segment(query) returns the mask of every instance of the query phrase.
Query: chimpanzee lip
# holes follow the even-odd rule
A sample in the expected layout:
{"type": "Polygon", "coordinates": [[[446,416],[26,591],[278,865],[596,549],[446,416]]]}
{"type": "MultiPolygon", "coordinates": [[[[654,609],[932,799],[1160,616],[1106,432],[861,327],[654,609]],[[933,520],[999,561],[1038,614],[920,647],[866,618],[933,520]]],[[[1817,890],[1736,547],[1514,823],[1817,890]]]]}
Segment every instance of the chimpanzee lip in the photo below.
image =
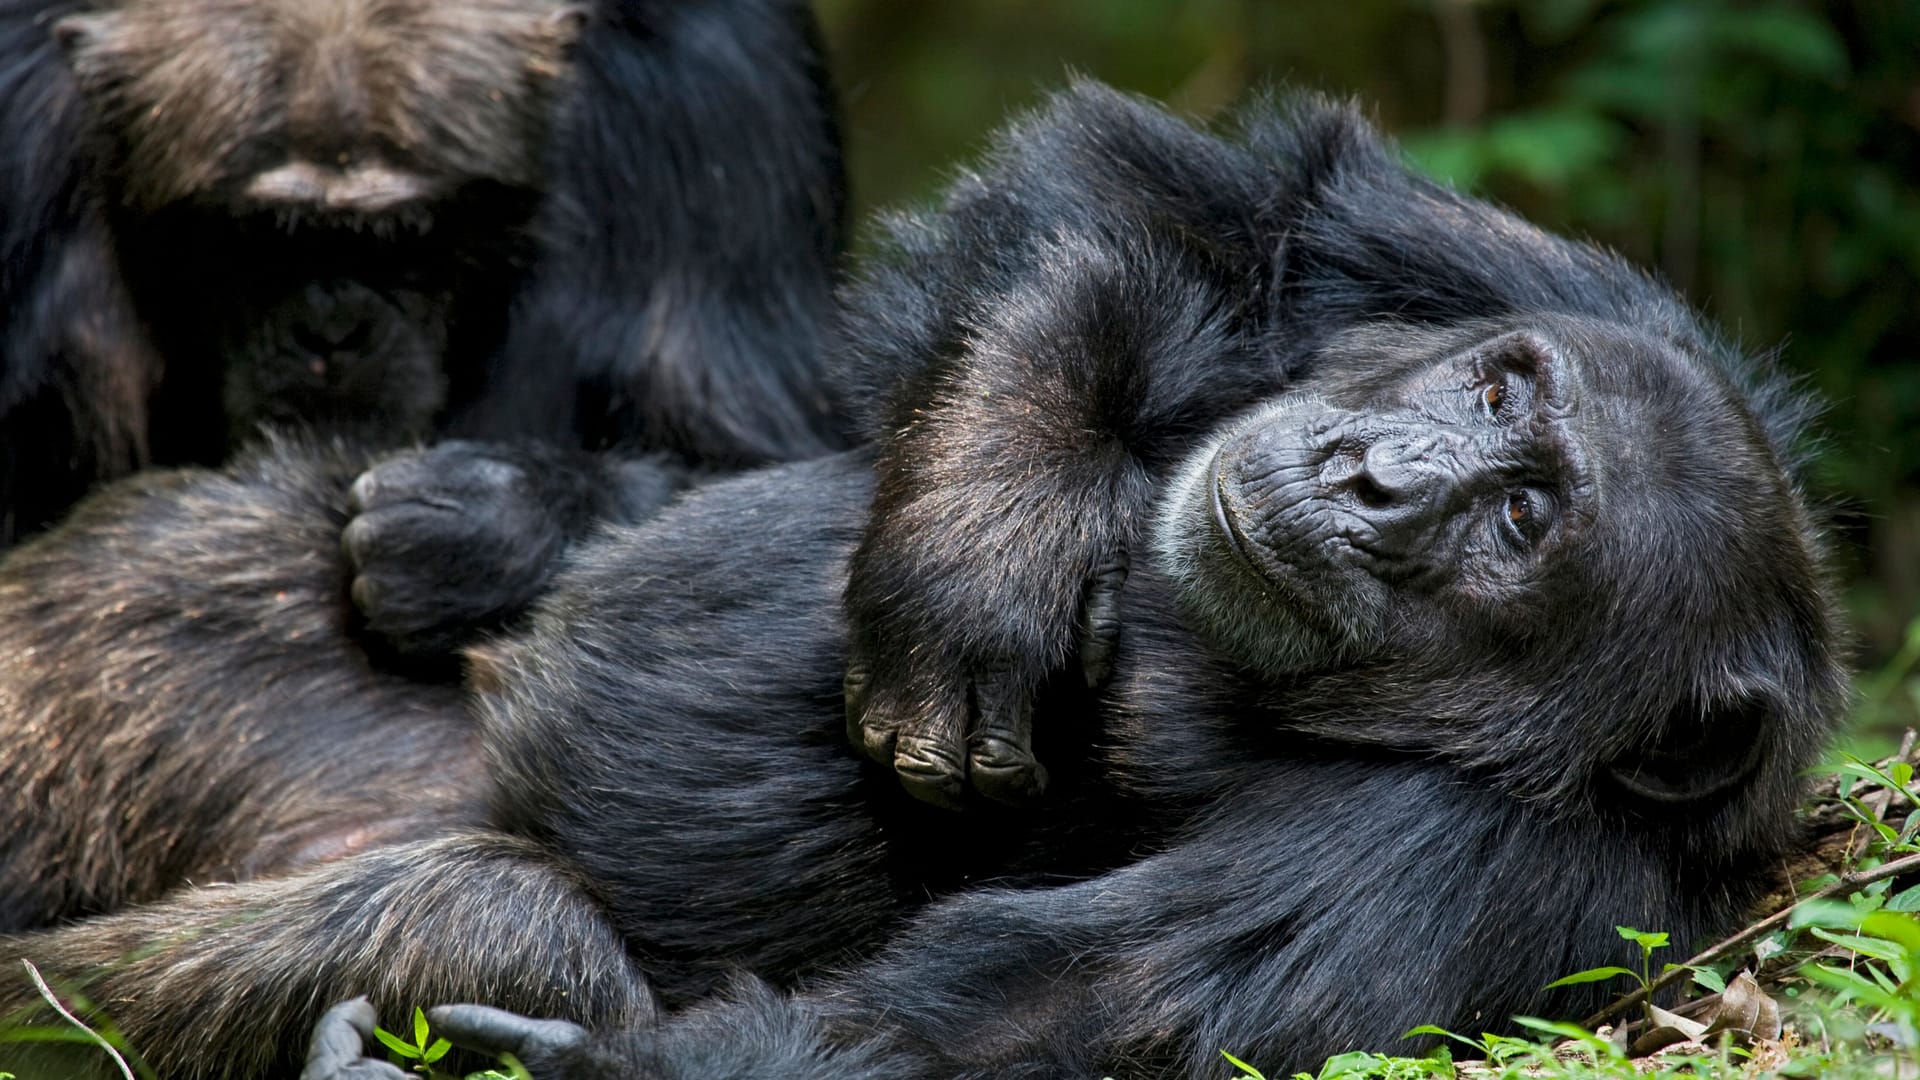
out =
{"type": "Polygon", "coordinates": [[[1252,558],[1245,541],[1232,517],[1226,510],[1224,494],[1226,483],[1225,476],[1216,472],[1211,488],[1211,506],[1215,527],[1225,544],[1237,559],[1248,569],[1264,580],[1270,580],[1270,575],[1252,558]]]}

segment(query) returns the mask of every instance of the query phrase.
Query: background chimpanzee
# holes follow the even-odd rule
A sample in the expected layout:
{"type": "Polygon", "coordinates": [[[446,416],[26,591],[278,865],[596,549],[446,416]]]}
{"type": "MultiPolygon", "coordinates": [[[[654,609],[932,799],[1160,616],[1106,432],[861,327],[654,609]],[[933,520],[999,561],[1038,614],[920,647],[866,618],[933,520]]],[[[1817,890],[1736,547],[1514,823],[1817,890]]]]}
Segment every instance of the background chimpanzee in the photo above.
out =
{"type": "Polygon", "coordinates": [[[699,465],[736,466],[811,455],[839,444],[839,425],[817,383],[821,329],[841,227],[843,181],[834,112],[808,8],[801,0],[260,0],[23,0],[0,8],[0,545],[52,521],[94,481],[146,464],[217,463],[262,421],[297,421],[373,434],[386,446],[429,434],[543,438],[565,447],[655,449],[699,465]]]}
{"type": "MultiPolygon", "coordinates": [[[[94,4],[20,3],[0,15],[0,311],[0,544],[61,510],[89,481],[138,462],[213,462],[258,422],[302,421],[342,437],[326,454],[326,506],[296,563],[346,540],[357,637],[408,676],[444,670],[411,662],[530,599],[565,540],[596,518],[633,519],[660,502],[695,466],[713,469],[818,453],[840,441],[818,380],[843,195],[837,132],[809,9],[794,0],[563,3],[558,0],[272,0],[124,0],[94,4]],[[509,443],[454,441],[385,462],[340,503],[338,488],[400,439],[431,432],[535,438],[509,443]]],[[[219,500],[171,475],[135,480],[150,507],[116,544],[160,544],[175,556],[149,576],[129,551],[20,549],[1,576],[15,616],[4,625],[5,723],[35,749],[0,753],[0,809],[24,826],[0,841],[0,926],[18,929],[151,896],[181,881],[244,877],[391,837],[327,824],[397,802],[387,781],[406,780],[409,821],[465,820],[471,793],[412,774],[317,776],[338,814],[313,813],[312,791],[192,781],[202,756],[230,754],[244,704],[169,662],[161,642],[106,641],[79,629],[105,604],[173,603],[193,591],[287,583],[250,596],[333,629],[346,625],[346,585],[255,559],[254,541],[233,531],[234,549],[210,551],[196,515],[219,500]],[[126,680],[86,686],[36,646],[77,632],[126,680]],[[144,708],[136,699],[171,680],[193,695],[191,718],[144,708]],[[274,842],[196,834],[193,821],[214,816],[274,842]],[[58,568],[86,562],[91,580],[78,592],[58,568]]],[[[399,698],[415,713],[458,713],[455,694],[377,673],[343,644],[306,687],[307,700],[368,724],[399,698]]],[[[461,744],[470,725],[422,721],[409,737],[461,744]]],[[[296,735],[265,740],[303,758],[296,735]]]]}
{"type": "MultiPolygon", "coordinates": [[[[1289,1071],[1338,1049],[1392,1046],[1412,1023],[1478,1025],[1590,1005],[1592,986],[1539,990],[1556,975],[1617,959],[1616,922],[1666,930],[1681,950],[1738,916],[1788,833],[1798,780],[1845,696],[1818,531],[1795,480],[1802,405],[1771,375],[1706,333],[1672,296],[1618,261],[1410,176],[1351,110],[1312,101],[1252,111],[1237,138],[1214,137],[1103,89],[1082,86],[1004,136],[985,171],[959,181],[941,212],[908,219],[850,302],[879,447],[705,485],[653,519],[579,548],[522,635],[471,651],[480,745],[420,738],[404,702],[362,726],[301,724],[294,743],[198,763],[193,781],[313,788],[317,760],[396,777],[437,765],[490,798],[484,828],[370,850],[286,877],[196,892],[3,944],[85,987],[165,1076],[265,1075],[321,1002],[365,992],[390,1017],[413,1003],[466,999],[620,1030],[601,1039],[470,1010],[447,1020],[470,1039],[525,1051],[542,1075],[1068,1075],[1197,1073],[1222,1047],[1289,1071]],[[1050,769],[1044,809],[955,815],[928,806],[846,747],[841,673],[854,658],[854,733],[891,763],[909,738],[995,775],[985,793],[1022,796],[1050,769]],[[876,723],[900,684],[932,687],[932,707],[876,723]],[[888,617],[917,634],[898,645],[926,666],[880,653],[888,617]],[[1084,638],[1096,677],[1059,669],[1084,638]],[[801,994],[732,984],[741,969],[801,994]],[[698,1007],[659,1027],[654,1007],[698,1007]]],[[[156,710],[200,691],[247,710],[335,709],[307,695],[331,633],[264,589],[201,589],[205,565],[102,617],[126,652],[153,648],[204,676],[158,682],[156,710]]],[[[181,519],[123,554],[165,565],[183,553],[164,538],[242,530],[281,583],[345,572],[301,545],[325,539],[329,477],[294,447],[243,472],[185,476],[167,501],[133,488],[61,530],[52,580],[73,580],[159,509],[181,519]]],[[[96,659],[99,633],[34,645],[93,683],[131,682],[123,665],[96,659]]],[[[354,1012],[322,1029],[317,1077],[353,1067],[354,1012]]],[[[956,778],[926,771],[941,798],[970,799],[956,778]]]]}

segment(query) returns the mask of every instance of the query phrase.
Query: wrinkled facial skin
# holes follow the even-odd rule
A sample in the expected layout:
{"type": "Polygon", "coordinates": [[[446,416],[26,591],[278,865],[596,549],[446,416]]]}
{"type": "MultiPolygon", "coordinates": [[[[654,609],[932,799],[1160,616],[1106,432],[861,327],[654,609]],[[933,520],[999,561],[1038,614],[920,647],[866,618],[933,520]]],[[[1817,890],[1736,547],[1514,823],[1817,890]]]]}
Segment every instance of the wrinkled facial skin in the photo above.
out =
{"type": "Polygon", "coordinates": [[[1446,333],[1375,328],[1330,346],[1309,394],[1290,395],[1259,408],[1191,456],[1163,504],[1156,547],[1199,631],[1250,671],[1330,695],[1372,693],[1382,702],[1381,742],[1394,742],[1393,717],[1502,716],[1561,710],[1614,723],[1620,748],[1638,747],[1620,782],[1645,798],[1698,797],[1714,784],[1736,782],[1762,715],[1805,713],[1828,688],[1830,617],[1821,598],[1820,558],[1800,500],[1735,392],[1679,347],[1627,328],[1586,320],[1540,318],[1446,333]],[[1722,743],[1723,774],[1705,781],[1684,759],[1703,743],[1722,743]]]}
{"type": "Polygon", "coordinates": [[[1190,581],[1220,609],[1239,609],[1227,620],[1251,640],[1235,642],[1236,651],[1263,654],[1262,665],[1294,670],[1365,652],[1379,643],[1398,596],[1490,602],[1518,601],[1591,514],[1594,486],[1585,463],[1589,438],[1575,419],[1580,388],[1578,368],[1541,335],[1515,331],[1404,373],[1382,366],[1380,384],[1286,398],[1255,413],[1196,457],[1179,483],[1177,542],[1190,581]]]}

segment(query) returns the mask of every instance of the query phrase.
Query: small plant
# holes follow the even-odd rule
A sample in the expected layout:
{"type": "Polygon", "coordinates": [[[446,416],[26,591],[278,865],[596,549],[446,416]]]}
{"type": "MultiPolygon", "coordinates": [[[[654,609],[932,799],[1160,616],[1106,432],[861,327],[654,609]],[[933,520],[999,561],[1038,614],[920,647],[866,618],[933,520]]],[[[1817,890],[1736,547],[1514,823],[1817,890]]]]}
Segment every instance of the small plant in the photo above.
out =
{"type": "Polygon", "coordinates": [[[379,1027],[374,1028],[374,1037],[403,1062],[412,1062],[414,1071],[430,1076],[434,1073],[432,1067],[452,1049],[452,1043],[444,1038],[430,1039],[431,1033],[423,1010],[416,1006],[413,1013],[413,1031],[414,1041],[410,1043],[400,1036],[379,1027]]]}
{"type": "MultiPolygon", "coordinates": [[[[1547,989],[1601,981],[1622,976],[1635,980],[1643,992],[1649,992],[1642,1008],[1651,1020],[1653,1006],[1650,992],[1656,978],[1651,969],[1652,952],[1669,945],[1669,934],[1662,932],[1647,932],[1624,926],[1616,926],[1616,930],[1621,937],[1638,945],[1641,952],[1640,970],[1611,966],[1589,969],[1569,975],[1548,984],[1547,989]]],[[[1726,983],[1718,972],[1706,967],[1667,963],[1660,971],[1661,976],[1676,970],[1690,970],[1695,982],[1715,993],[1726,991],[1726,983]]]]}
{"type": "MultiPolygon", "coordinates": [[[[1422,1059],[1400,1058],[1365,1052],[1346,1053],[1329,1058],[1317,1074],[1297,1073],[1292,1080],[1423,1080],[1434,1077],[1451,1079],[1455,1074],[1451,1061],[1443,1051],[1436,1056],[1422,1059]]],[[[1266,1080],[1263,1072],[1222,1049],[1221,1054],[1249,1080],[1266,1080]]]]}
{"type": "Polygon", "coordinates": [[[1791,925],[1807,928],[1812,935],[1850,952],[1846,965],[1808,964],[1801,972],[1811,981],[1836,993],[1838,1001],[1855,1003],[1872,1011],[1874,1023],[1890,1025],[1898,1032],[1897,1044],[1909,1049],[1916,1066],[1920,1066],[1920,948],[1920,921],[1910,914],[1888,910],[1870,910],[1843,902],[1808,902],[1796,910],[1791,925]]]}
{"type": "MultiPolygon", "coordinates": [[[[412,1041],[378,1027],[373,1030],[374,1037],[387,1048],[392,1056],[399,1059],[395,1064],[411,1063],[414,1071],[430,1078],[446,1076],[433,1067],[452,1050],[452,1043],[447,1039],[433,1037],[423,1010],[417,1006],[413,1012],[412,1041]]],[[[505,1068],[484,1070],[466,1075],[465,1080],[533,1080],[526,1069],[510,1055],[503,1055],[505,1068]]]]}

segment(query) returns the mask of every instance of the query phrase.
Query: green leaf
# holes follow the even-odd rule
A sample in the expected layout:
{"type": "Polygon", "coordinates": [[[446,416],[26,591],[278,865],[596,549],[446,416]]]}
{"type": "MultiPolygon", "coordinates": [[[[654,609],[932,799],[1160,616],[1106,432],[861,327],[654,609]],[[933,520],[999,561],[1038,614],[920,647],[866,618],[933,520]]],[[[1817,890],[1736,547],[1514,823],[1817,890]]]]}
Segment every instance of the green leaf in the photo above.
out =
{"type": "Polygon", "coordinates": [[[424,1051],[423,1062],[430,1064],[437,1062],[449,1052],[452,1045],[449,1039],[443,1038],[438,1038],[424,1051]]]}
{"type": "Polygon", "coordinates": [[[1562,1037],[1599,1051],[1603,1057],[1614,1058],[1621,1056],[1620,1050],[1607,1041],[1575,1024],[1524,1016],[1514,1016],[1514,1022],[1524,1027],[1547,1034],[1562,1037]]]}
{"type": "Polygon", "coordinates": [[[1325,1063],[1315,1080],[1361,1080],[1379,1074],[1382,1066],[1390,1059],[1368,1052],[1350,1052],[1330,1057],[1325,1063]]]}
{"type": "Polygon", "coordinates": [[[1434,1025],[1424,1024],[1410,1029],[1401,1036],[1402,1040],[1418,1035],[1434,1035],[1443,1037],[1473,1048],[1483,1053],[1487,1052],[1488,1044],[1484,1042],[1474,1040],[1434,1025]]]}
{"type": "Polygon", "coordinates": [[[1844,997],[1874,1008],[1883,1008],[1902,1013],[1910,1008],[1899,995],[1887,992],[1866,978],[1846,969],[1815,964],[1802,968],[1802,973],[1812,981],[1838,992],[1844,997]]]}
{"type": "Polygon", "coordinates": [[[1257,1069],[1223,1049],[1219,1051],[1221,1055],[1244,1074],[1257,1080],[1265,1080],[1264,1075],[1257,1069]]]}
{"type": "Polygon", "coordinates": [[[1561,978],[1547,985],[1546,989],[1602,981],[1619,976],[1626,976],[1639,981],[1640,977],[1638,972],[1623,967],[1609,966],[1582,971],[1561,978]]]}
{"type": "Polygon", "coordinates": [[[1876,911],[1862,920],[1860,928],[1864,933],[1896,942],[1905,947],[1910,954],[1920,954],[1920,921],[1910,915],[1884,911],[1876,911]]]}
{"type": "MultiPolygon", "coordinates": [[[[1887,902],[1885,910],[1897,912],[1911,912],[1920,911],[1920,884],[1898,892],[1887,902]]],[[[1915,813],[1920,815],[1920,810],[1915,813]]]]}
{"type": "Polygon", "coordinates": [[[386,1046],[393,1053],[405,1059],[413,1060],[421,1058],[421,1050],[398,1036],[381,1028],[376,1027],[373,1033],[376,1039],[386,1046]]]}
{"type": "Polygon", "coordinates": [[[1712,992],[1719,993],[1724,993],[1727,988],[1724,978],[1713,969],[1699,966],[1687,965],[1692,972],[1692,981],[1712,992]]]}
{"type": "Polygon", "coordinates": [[[1891,775],[1896,785],[1904,789],[1910,785],[1914,774],[1913,766],[1905,761],[1895,763],[1891,770],[1891,775]]]}
{"type": "Polygon", "coordinates": [[[413,1031],[415,1045],[423,1049],[428,1045],[429,1027],[422,1007],[416,1006],[413,1012],[413,1031]]]}
{"type": "Polygon", "coordinates": [[[1669,936],[1666,932],[1647,932],[1624,926],[1616,926],[1616,930],[1623,939],[1635,942],[1644,950],[1650,951],[1667,945],[1669,936]]]}
{"type": "Polygon", "coordinates": [[[1860,926],[1863,914],[1847,903],[1831,900],[1807,900],[1795,907],[1789,919],[1789,927],[1795,929],[1817,926],[1856,929],[1860,926]]]}
{"type": "Polygon", "coordinates": [[[1810,932],[1817,937],[1850,950],[1861,955],[1891,963],[1903,963],[1907,958],[1906,951],[1896,943],[1864,936],[1837,933],[1814,927],[1810,932]]]}

